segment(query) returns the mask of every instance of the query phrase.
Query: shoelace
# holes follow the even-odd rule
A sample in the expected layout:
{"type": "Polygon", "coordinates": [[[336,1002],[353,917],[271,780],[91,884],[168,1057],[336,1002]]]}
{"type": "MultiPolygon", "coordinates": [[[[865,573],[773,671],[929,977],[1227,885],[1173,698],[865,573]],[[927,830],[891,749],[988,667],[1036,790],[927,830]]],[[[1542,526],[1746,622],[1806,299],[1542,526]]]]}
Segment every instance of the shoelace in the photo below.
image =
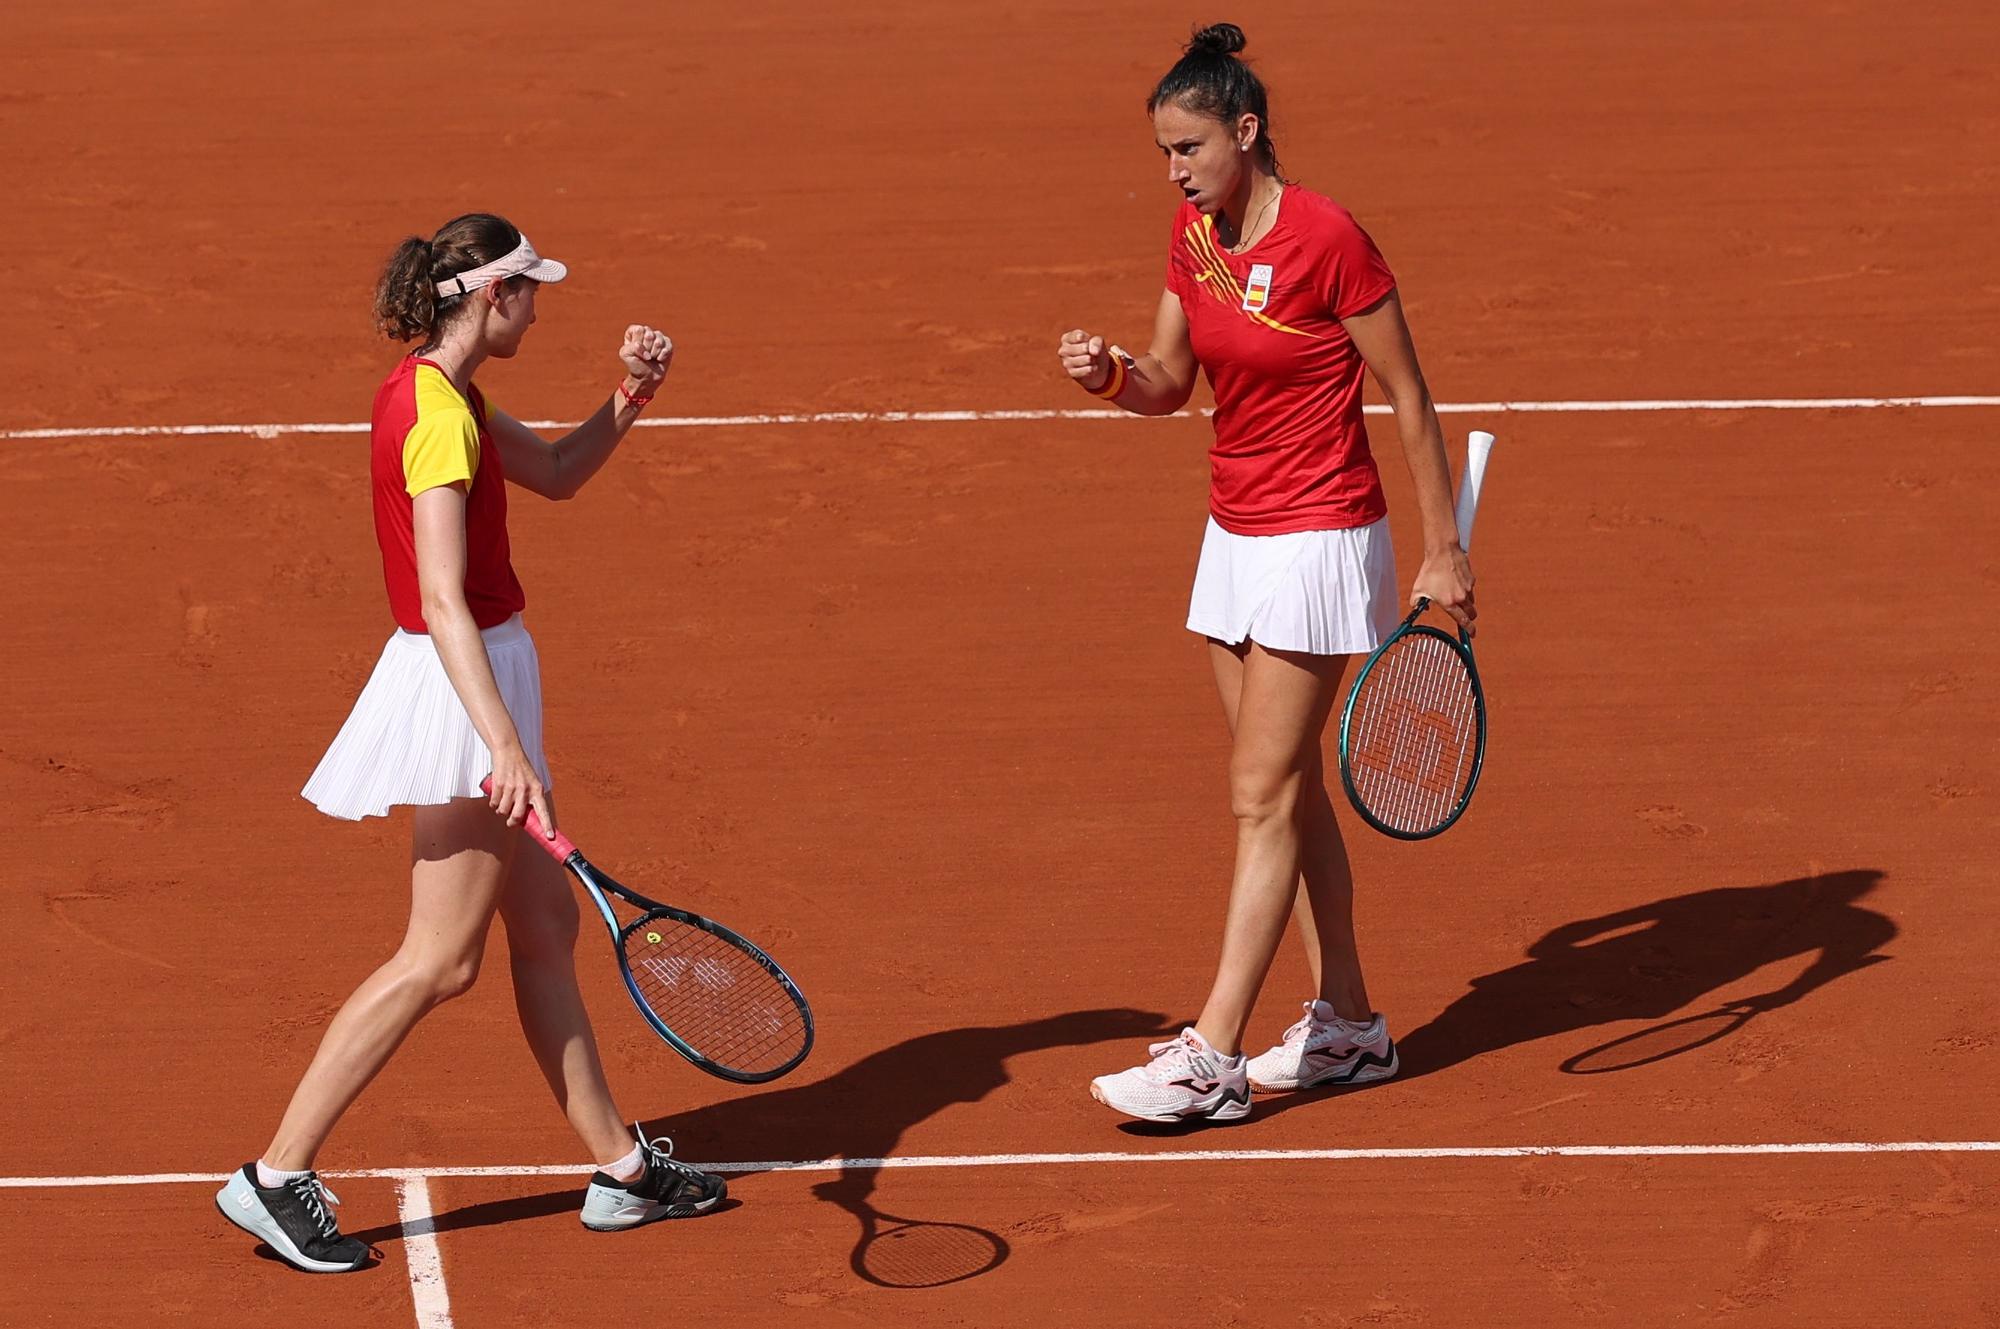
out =
{"type": "Polygon", "coordinates": [[[1145,1070],[1153,1079],[1162,1080],[1188,1072],[1194,1049],[1185,1036],[1149,1045],[1149,1063],[1145,1070]]]}
{"type": "Polygon", "coordinates": [[[1304,1005],[1305,1014],[1301,1019],[1285,1031],[1282,1040],[1283,1046],[1299,1046],[1305,1044],[1317,1029],[1331,1029],[1337,1024],[1358,1030],[1364,1029],[1366,1025],[1340,1019],[1323,1021],[1318,1019],[1314,1012],[1315,1003],[1307,1001],[1304,1005]]]}
{"type": "Polygon", "coordinates": [[[1310,1037],[1313,1027],[1317,1022],[1314,1017],[1312,1003],[1306,1003],[1306,1015],[1286,1030],[1282,1039],[1282,1045],[1287,1046],[1301,1045],[1310,1037]]]}
{"type": "Polygon", "coordinates": [[[304,1205],[308,1215],[323,1238],[334,1241],[339,1235],[337,1222],[330,1208],[341,1201],[314,1173],[289,1182],[290,1189],[304,1205]]]}
{"type": "Polygon", "coordinates": [[[638,1131],[638,1138],[649,1168],[662,1168],[669,1172],[691,1180],[698,1180],[702,1175],[698,1170],[673,1158],[674,1143],[670,1138],[660,1137],[650,1141],[645,1138],[642,1131],[638,1131]]]}

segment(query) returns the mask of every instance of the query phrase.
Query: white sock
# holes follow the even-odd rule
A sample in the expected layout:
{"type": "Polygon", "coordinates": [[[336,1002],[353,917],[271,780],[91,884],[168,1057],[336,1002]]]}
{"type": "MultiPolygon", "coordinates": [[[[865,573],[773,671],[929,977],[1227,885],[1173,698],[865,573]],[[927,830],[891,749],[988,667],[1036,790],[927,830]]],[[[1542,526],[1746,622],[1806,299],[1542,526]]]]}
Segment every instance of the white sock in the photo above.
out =
{"type": "Polygon", "coordinates": [[[1190,1025],[1189,1031],[1198,1047],[1217,1059],[1226,1067],[1233,1067],[1245,1057],[1241,1050],[1231,1055],[1222,1054],[1190,1025]]]}
{"type": "Polygon", "coordinates": [[[257,1185],[264,1189],[275,1189],[287,1183],[309,1175],[312,1170],[282,1171],[271,1168],[259,1159],[255,1166],[257,1185]]]}
{"type": "Polygon", "coordinates": [[[644,1174],[644,1162],[640,1146],[635,1142],[630,1152],[616,1161],[602,1166],[600,1170],[621,1182],[629,1184],[638,1181],[644,1174]]]}

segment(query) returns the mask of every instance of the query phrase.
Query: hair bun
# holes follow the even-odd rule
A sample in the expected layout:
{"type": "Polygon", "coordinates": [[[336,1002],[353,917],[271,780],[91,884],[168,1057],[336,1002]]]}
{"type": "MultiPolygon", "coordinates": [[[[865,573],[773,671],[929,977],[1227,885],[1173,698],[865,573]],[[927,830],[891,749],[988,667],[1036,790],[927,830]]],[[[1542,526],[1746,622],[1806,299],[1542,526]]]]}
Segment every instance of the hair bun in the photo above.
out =
{"type": "Polygon", "coordinates": [[[1241,27],[1228,23],[1217,23],[1197,30],[1187,48],[1189,54],[1201,53],[1231,56],[1243,50],[1248,42],[1241,27]]]}

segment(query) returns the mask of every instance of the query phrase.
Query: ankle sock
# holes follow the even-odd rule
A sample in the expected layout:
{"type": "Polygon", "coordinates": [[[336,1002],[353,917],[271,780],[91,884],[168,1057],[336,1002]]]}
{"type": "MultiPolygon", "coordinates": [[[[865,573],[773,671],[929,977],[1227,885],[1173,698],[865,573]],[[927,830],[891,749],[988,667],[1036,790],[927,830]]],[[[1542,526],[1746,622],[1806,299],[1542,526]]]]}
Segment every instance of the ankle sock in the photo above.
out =
{"type": "Polygon", "coordinates": [[[636,1182],[644,1175],[644,1162],[640,1146],[635,1142],[629,1153],[614,1162],[603,1165],[600,1170],[619,1181],[628,1184],[636,1182]]]}
{"type": "Polygon", "coordinates": [[[274,1189],[311,1174],[311,1168],[295,1171],[282,1171],[271,1168],[260,1160],[255,1164],[256,1182],[261,1189],[274,1189]]]}
{"type": "Polygon", "coordinates": [[[1224,1054],[1190,1025],[1189,1030],[1193,1037],[1197,1046],[1215,1058],[1226,1068],[1234,1068],[1237,1063],[1243,1060],[1244,1054],[1240,1048],[1235,1054],[1224,1054]]]}

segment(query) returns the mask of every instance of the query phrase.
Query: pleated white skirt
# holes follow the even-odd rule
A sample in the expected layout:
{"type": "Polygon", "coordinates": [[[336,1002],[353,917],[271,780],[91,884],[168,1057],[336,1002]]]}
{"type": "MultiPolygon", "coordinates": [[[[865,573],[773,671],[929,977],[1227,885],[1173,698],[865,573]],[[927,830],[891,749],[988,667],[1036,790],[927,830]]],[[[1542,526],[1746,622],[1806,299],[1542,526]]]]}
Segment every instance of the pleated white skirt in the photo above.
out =
{"type": "Polygon", "coordinates": [[[1250,639],[1269,649],[1320,655],[1364,654],[1375,649],[1399,624],[1395,562],[1386,517],[1364,527],[1259,536],[1234,535],[1209,518],[1193,585],[1187,629],[1233,645],[1250,639]]]}
{"type": "MultiPolygon", "coordinates": [[[[390,639],[347,720],[301,793],[326,815],[349,820],[385,815],[397,805],[438,805],[460,798],[481,796],[480,784],[492,771],[491,755],[445,672],[430,635],[398,630],[390,639]]],[[[543,721],[538,656],[533,642],[518,614],[505,623],[481,632],[498,688],[530,760],[545,787],[551,784],[542,744],[543,721]]]]}

